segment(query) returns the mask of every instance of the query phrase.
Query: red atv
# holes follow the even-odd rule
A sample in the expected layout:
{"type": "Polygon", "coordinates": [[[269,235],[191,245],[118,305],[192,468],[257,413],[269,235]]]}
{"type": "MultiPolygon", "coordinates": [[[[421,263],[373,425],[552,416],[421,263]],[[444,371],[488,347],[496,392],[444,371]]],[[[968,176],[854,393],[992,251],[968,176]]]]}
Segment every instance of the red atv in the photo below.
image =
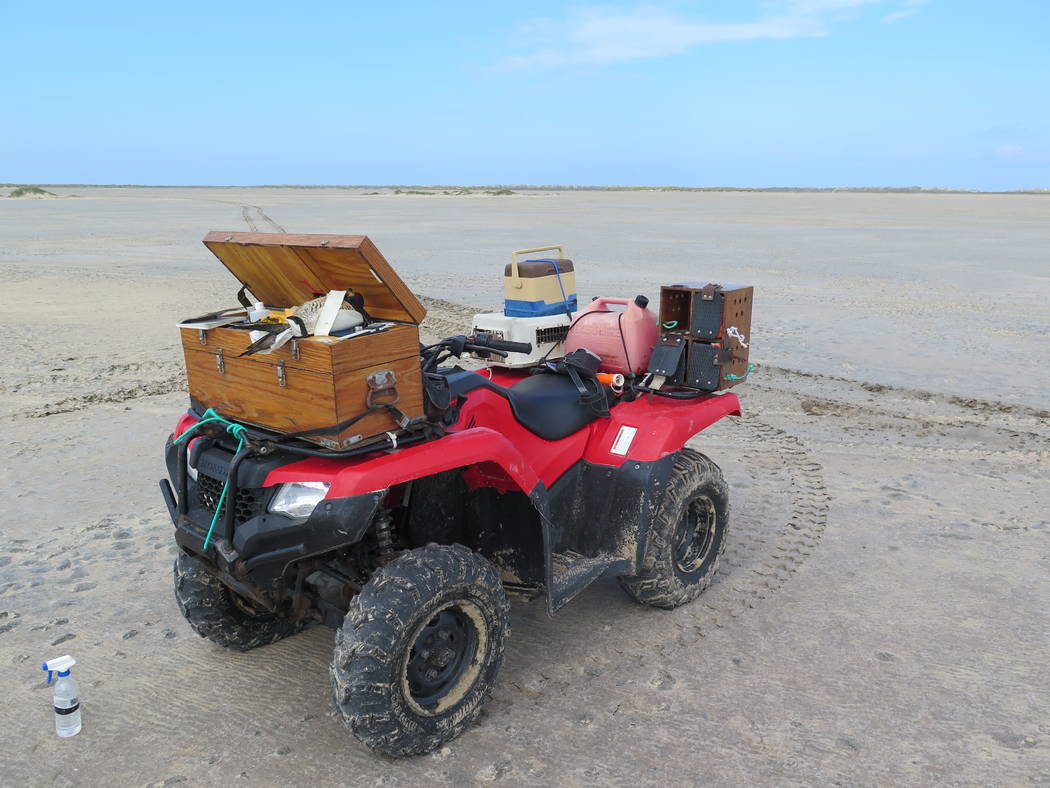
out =
{"type": "Polygon", "coordinates": [[[710,582],[724,548],[729,510],[727,487],[716,464],[683,444],[726,414],[740,414],[737,396],[651,390],[631,382],[615,391],[567,359],[526,373],[507,370],[475,371],[439,366],[450,357],[531,352],[531,346],[480,335],[452,337],[422,350],[429,428],[398,443],[335,452],[190,410],[167,442],[166,456],[171,482],[160,482],[181,550],[174,567],[176,600],[195,632],[221,645],[243,650],[272,643],[317,622],[337,629],[331,675],[335,703],[347,726],[365,745],[397,756],[427,752],[457,735],[475,719],[500,670],[508,629],[508,592],[532,597],[544,592],[552,614],[607,570],[617,574],[626,592],[642,604],[672,609],[697,597],[710,582]]]}

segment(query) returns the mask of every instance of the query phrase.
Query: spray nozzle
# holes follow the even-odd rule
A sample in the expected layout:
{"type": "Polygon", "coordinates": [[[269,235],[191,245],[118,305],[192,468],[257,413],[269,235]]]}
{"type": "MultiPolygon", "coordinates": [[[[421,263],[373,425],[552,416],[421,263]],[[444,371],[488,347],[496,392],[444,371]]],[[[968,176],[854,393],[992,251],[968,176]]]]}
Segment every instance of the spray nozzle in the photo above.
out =
{"type": "Polygon", "coordinates": [[[58,672],[60,676],[68,675],[71,667],[76,664],[75,659],[67,655],[50,660],[42,664],[42,670],[48,673],[48,684],[51,684],[53,673],[58,672]]]}

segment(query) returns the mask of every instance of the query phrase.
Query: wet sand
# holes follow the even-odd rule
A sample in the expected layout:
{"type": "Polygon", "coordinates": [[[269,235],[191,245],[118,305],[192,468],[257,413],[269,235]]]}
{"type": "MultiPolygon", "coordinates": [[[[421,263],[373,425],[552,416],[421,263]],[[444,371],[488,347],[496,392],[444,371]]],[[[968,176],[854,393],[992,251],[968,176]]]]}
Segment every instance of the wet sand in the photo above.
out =
{"type": "Polygon", "coordinates": [[[0,365],[4,506],[0,558],[0,661],[7,691],[0,718],[7,753],[4,783],[38,785],[443,783],[568,784],[1050,784],[1050,690],[1044,674],[1050,631],[1050,484],[1050,370],[1050,199],[1039,196],[566,192],[497,196],[362,195],[361,190],[180,189],[75,189],[77,200],[0,201],[0,255],[8,339],[0,365]],[[368,233],[427,305],[429,335],[465,331],[474,308],[498,305],[500,273],[511,249],[563,242],[577,266],[581,296],[656,294],[660,282],[706,279],[756,284],[752,381],[738,388],[746,411],[693,441],[723,467],[732,489],[733,517],[725,561],[714,584],[699,601],[671,613],[638,607],[606,577],[551,620],[540,602],[515,604],[504,676],[479,725],[436,754],[398,762],[372,755],[349,738],[331,707],[327,674],[333,634],[321,628],[249,654],[231,654],[193,635],[171,598],[172,530],[158,492],[164,438],[185,405],[175,320],[234,303],[235,285],[199,240],[209,228],[368,233]],[[57,740],[39,662],[68,651],[78,658],[85,731],[72,741],[57,740]]]}

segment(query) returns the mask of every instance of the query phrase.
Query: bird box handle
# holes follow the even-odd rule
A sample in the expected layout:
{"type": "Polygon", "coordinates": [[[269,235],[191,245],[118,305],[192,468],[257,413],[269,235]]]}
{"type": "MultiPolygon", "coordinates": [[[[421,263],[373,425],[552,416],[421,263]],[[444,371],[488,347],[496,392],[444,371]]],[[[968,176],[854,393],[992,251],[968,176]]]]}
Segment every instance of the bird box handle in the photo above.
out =
{"type": "Polygon", "coordinates": [[[518,255],[547,251],[557,251],[559,260],[564,257],[563,247],[559,245],[519,250],[512,252],[511,276],[511,283],[514,288],[519,289],[523,286],[520,278],[518,266],[518,255]]]}

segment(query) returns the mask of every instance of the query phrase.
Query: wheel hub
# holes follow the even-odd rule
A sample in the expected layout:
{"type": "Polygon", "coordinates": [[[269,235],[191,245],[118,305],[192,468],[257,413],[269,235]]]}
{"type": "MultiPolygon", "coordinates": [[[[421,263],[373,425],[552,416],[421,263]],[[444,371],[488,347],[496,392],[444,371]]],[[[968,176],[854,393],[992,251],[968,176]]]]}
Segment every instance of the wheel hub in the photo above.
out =
{"type": "Polygon", "coordinates": [[[477,634],[473,620],[457,607],[453,606],[439,611],[423,626],[410,650],[406,673],[409,689],[414,701],[424,707],[436,705],[458,681],[474,658],[477,647],[477,634]]]}
{"type": "Polygon", "coordinates": [[[674,550],[674,560],[677,569],[684,574],[690,574],[698,570],[707,558],[715,541],[714,537],[717,520],[717,515],[713,501],[704,495],[690,502],[676,530],[674,550]]]}

